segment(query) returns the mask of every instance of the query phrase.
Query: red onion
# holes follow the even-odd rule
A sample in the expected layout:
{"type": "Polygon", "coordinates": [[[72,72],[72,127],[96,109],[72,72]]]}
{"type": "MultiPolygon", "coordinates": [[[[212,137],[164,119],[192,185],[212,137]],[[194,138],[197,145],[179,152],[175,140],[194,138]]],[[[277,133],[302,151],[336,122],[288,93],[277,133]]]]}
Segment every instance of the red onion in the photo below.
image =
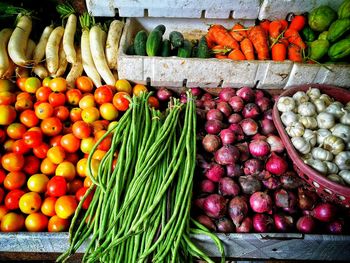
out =
{"type": "Polygon", "coordinates": [[[228,102],[234,112],[241,112],[243,110],[244,106],[244,102],[242,98],[238,96],[234,96],[230,98],[228,102]]]}
{"type": "Polygon", "coordinates": [[[227,218],[228,217],[224,217],[217,220],[216,224],[218,232],[225,233],[233,233],[235,231],[235,227],[231,219],[227,218]]]}
{"type": "Polygon", "coordinates": [[[267,193],[263,192],[254,192],[250,197],[250,201],[249,199],[250,205],[250,206],[254,212],[260,213],[269,212],[272,210],[272,200],[270,196],[267,193]]]}
{"type": "Polygon", "coordinates": [[[223,165],[233,164],[237,162],[239,159],[240,153],[237,147],[230,145],[225,145],[215,152],[214,158],[217,163],[223,165]]]}
{"type": "Polygon", "coordinates": [[[264,141],[268,138],[264,135],[262,135],[258,133],[256,134],[250,139],[255,140],[264,140],[264,141]]]}
{"type": "Polygon", "coordinates": [[[249,159],[250,155],[249,154],[249,150],[248,143],[246,142],[241,142],[243,143],[238,143],[234,145],[238,148],[238,149],[240,153],[240,161],[243,162],[249,159]]]}
{"type": "Polygon", "coordinates": [[[275,135],[269,135],[266,140],[270,147],[271,152],[275,152],[279,153],[283,152],[285,148],[283,143],[280,137],[279,137],[275,135]]]}
{"type": "Polygon", "coordinates": [[[200,108],[204,108],[204,104],[202,100],[195,100],[195,102],[197,109],[200,108]]]}
{"type": "Polygon", "coordinates": [[[222,101],[226,101],[227,103],[231,97],[235,96],[236,93],[234,89],[230,88],[224,88],[220,91],[219,96],[219,97],[222,101]]]}
{"type": "Polygon", "coordinates": [[[184,93],[180,93],[180,102],[185,104],[187,101],[187,97],[186,93],[182,92],[184,93]]]}
{"type": "Polygon", "coordinates": [[[225,172],[224,168],[220,165],[216,163],[211,163],[210,168],[206,170],[205,175],[208,179],[214,182],[217,182],[224,176],[225,172]]]}
{"type": "Polygon", "coordinates": [[[261,127],[261,133],[265,135],[271,134],[276,132],[276,128],[272,120],[267,119],[263,119],[260,123],[261,127]]]}
{"type": "Polygon", "coordinates": [[[325,222],[330,222],[335,218],[337,210],[335,206],[331,204],[327,203],[322,203],[320,204],[319,204],[313,209],[311,214],[312,216],[320,221],[325,222]]]}
{"type": "Polygon", "coordinates": [[[163,87],[161,88],[157,91],[157,98],[161,101],[169,101],[172,95],[172,91],[169,90],[163,87]]]}
{"type": "Polygon", "coordinates": [[[243,171],[243,167],[242,169],[241,165],[237,164],[229,164],[231,165],[226,165],[226,175],[229,177],[238,177],[243,175],[244,174],[243,171]]]}
{"type": "Polygon", "coordinates": [[[201,181],[200,186],[200,191],[206,193],[211,193],[215,192],[216,188],[216,186],[214,182],[210,180],[206,179],[205,179],[201,181]]]}
{"type": "Polygon", "coordinates": [[[199,208],[202,209],[203,209],[204,205],[205,197],[200,197],[202,198],[198,198],[194,200],[194,205],[199,208]]]}
{"type": "Polygon", "coordinates": [[[256,178],[252,176],[242,176],[238,179],[243,193],[246,194],[252,194],[261,190],[261,181],[256,178]]]}
{"type": "Polygon", "coordinates": [[[256,104],[259,108],[261,112],[264,112],[271,108],[272,104],[271,106],[271,100],[269,98],[265,97],[260,97],[262,98],[256,98],[255,102],[256,104]]]}
{"type": "Polygon", "coordinates": [[[265,96],[265,94],[263,90],[259,89],[255,91],[255,100],[257,100],[265,96]]]}
{"type": "Polygon", "coordinates": [[[206,215],[199,215],[196,219],[196,220],[210,230],[215,231],[216,231],[216,227],[214,223],[211,218],[206,215]]]}
{"type": "Polygon", "coordinates": [[[280,180],[282,184],[283,188],[288,189],[295,189],[302,185],[303,184],[302,180],[298,177],[294,171],[289,171],[287,172],[281,176],[280,175],[280,180]]]}
{"type": "Polygon", "coordinates": [[[292,216],[287,215],[283,214],[275,214],[273,216],[275,228],[278,232],[289,232],[293,229],[294,225],[294,221],[292,216]]]}
{"type": "Polygon", "coordinates": [[[265,170],[262,171],[257,174],[257,178],[261,180],[264,180],[269,178],[272,177],[271,173],[265,170]]]}
{"type": "Polygon", "coordinates": [[[284,159],[273,152],[269,158],[268,159],[265,165],[266,170],[273,174],[277,175],[281,175],[286,172],[288,168],[288,164],[285,159],[284,159]]]}
{"type": "Polygon", "coordinates": [[[206,129],[207,133],[212,134],[218,134],[221,130],[223,127],[223,123],[221,121],[217,120],[210,120],[205,123],[205,131],[206,129]]]}
{"type": "Polygon", "coordinates": [[[255,214],[253,217],[253,227],[256,232],[263,233],[271,232],[272,231],[274,227],[274,223],[272,217],[268,215],[264,214],[255,214]]]}
{"type": "Polygon", "coordinates": [[[213,98],[213,96],[209,93],[204,93],[202,97],[201,96],[201,100],[206,101],[214,99],[213,98]]]}
{"type": "Polygon", "coordinates": [[[235,196],[229,203],[228,208],[228,212],[232,220],[236,227],[238,227],[241,223],[248,213],[248,205],[246,200],[247,199],[242,196],[235,196]]]}
{"type": "Polygon", "coordinates": [[[273,190],[278,189],[276,188],[280,187],[281,183],[280,182],[277,178],[272,176],[273,177],[267,178],[269,179],[262,180],[263,185],[268,189],[273,190]]]}
{"type": "Polygon", "coordinates": [[[253,102],[255,98],[255,94],[253,90],[251,88],[247,87],[242,87],[242,88],[236,91],[236,95],[237,95],[242,98],[245,102],[253,102]]]}
{"type": "Polygon", "coordinates": [[[231,124],[229,127],[229,129],[233,131],[235,133],[237,141],[240,141],[244,139],[245,138],[242,128],[239,124],[231,124]]]}
{"type": "Polygon", "coordinates": [[[258,117],[260,113],[260,111],[257,105],[253,103],[249,103],[245,105],[242,111],[242,114],[244,118],[250,118],[254,119],[258,117]]]}
{"type": "Polygon", "coordinates": [[[261,161],[257,159],[248,159],[244,164],[244,174],[247,175],[255,175],[259,173],[263,170],[263,165],[262,161],[261,161]]]}
{"type": "Polygon", "coordinates": [[[199,88],[193,88],[189,89],[191,90],[193,96],[197,97],[197,98],[202,94],[202,90],[199,88]]]}
{"type": "Polygon", "coordinates": [[[274,195],[275,205],[278,207],[284,208],[291,207],[289,208],[295,207],[297,201],[297,197],[296,196],[293,192],[285,190],[286,189],[280,189],[276,191],[275,190],[274,195]]]}
{"type": "Polygon", "coordinates": [[[269,144],[265,141],[261,140],[254,140],[250,142],[249,147],[249,151],[252,156],[259,158],[263,158],[267,156],[270,152],[270,148],[269,144]]]}
{"type": "Polygon", "coordinates": [[[228,119],[228,122],[231,124],[235,123],[239,123],[242,119],[242,116],[241,115],[237,113],[234,113],[230,115],[228,119]]]}
{"type": "Polygon", "coordinates": [[[252,231],[253,226],[251,218],[247,217],[245,218],[244,218],[240,225],[241,226],[236,227],[236,232],[239,233],[248,233],[252,231]]]}
{"type": "Polygon", "coordinates": [[[258,125],[253,119],[249,118],[245,119],[243,119],[240,123],[241,126],[244,134],[248,136],[250,136],[255,135],[258,131],[258,125]]]}
{"type": "Polygon", "coordinates": [[[229,177],[224,177],[220,179],[219,184],[219,193],[225,197],[228,196],[236,196],[239,194],[240,190],[240,188],[236,182],[235,184],[235,181],[229,177]]]}
{"type": "Polygon", "coordinates": [[[214,152],[218,150],[221,144],[221,142],[220,138],[216,135],[210,134],[208,134],[203,138],[202,143],[203,147],[205,151],[210,152],[214,152]]]}
{"type": "Polygon", "coordinates": [[[318,198],[317,194],[315,192],[306,190],[306,189],[300,187],[299,189],[298,187],[298,207],[303,210],[312,210],[314,207],[318,198]]]}
{"type": "Polygon", "coordinates": [[[287,208],[283,208],[283,212],[284,211],[288,213],[293,215],[299,212],[300,211],[296,208],[298,207],[285,207],[287,208]]]}
{"type": "Polygon", "coordinates": [[[226,214],[227,206],[227,202],[225,198],[217,194],[211,194],[205,198],[203,205],[203,210],[207,216],[211,217],[212,218],[218,219],[222,217],[226,214]]]}
{"type": "Polygon", "coordinates": [[[231,115],[232,111],[232,109],[228,103],[224,101],[218,103],[216,108],[220,111],[227,117],[229,117],[231,115]]]}
{"type": "Polygon", "coordinates": [[[299,231],[303,233],[310,233],[314,232],[315,226],[316,228],[316,223],[314,219],[310,216],[306,215],[307,216],[303,216],[298,219],[296,226],[298,230],[299,231]]]}
{"type": "Polygon", "coordinates": [[[223,129],[220,133],[220,137],[223,145],[230,144],[234,143],[235,139],[235,134],[232,130],[228,129],[223,129]]]}
{"type": "Polygon", "coordinates": [[[265,111],[263,115],[263,119],[273,120],[272,113],[272,109],[268,109],[270,110],[265,111]]]}
{"type": "Polygon", "coordinates": [[[203,102],[203,106],[205,110],[207,110],[214,109],[216,106],[216,102],[213,100],[204,100],[203,102]]]}
{"type": "Polygon", "coordinates": [[[207,112],[206,117],[206,118],[209,122],[209,120],[215,120],[222,121],[224,116],[223,117],[223,113],[217,109],[211,109],[207,112]]]}
{"type": "Polygon", "coordinates": [[[344,221],[339,219],[336,220],[327,224],[326,228],[328,233],[335,234],[343,234],[344,230],[344,221]]]}

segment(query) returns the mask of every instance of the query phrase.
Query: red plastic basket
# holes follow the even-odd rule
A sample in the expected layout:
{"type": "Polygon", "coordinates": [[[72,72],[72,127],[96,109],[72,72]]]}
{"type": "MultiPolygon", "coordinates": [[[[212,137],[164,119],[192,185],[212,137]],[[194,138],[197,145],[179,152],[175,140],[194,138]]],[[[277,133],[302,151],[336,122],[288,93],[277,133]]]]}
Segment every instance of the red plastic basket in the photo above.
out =
{"type": "MultiPolygon", "coordinates": [[[[346,208],[350,208],[350,187],[344,186],[331,181],[314,169],[303,162],[299,155],[299,154],[292,144],[290,139],[280,118],[280,114],[277,108],[277,103],[275,103],[273,110],[273,120],[280,136],[293,163],[295,170],[301,178],[308,182],[310,186],[312,186],[320,196],[326,200],[340,204],[346,208]]],[[[306,85],[292,87],[283,92],[280,96],[291,96],[298,91],[306,91],[311,87],[318,88],[323,93],[327,94],[336,100],[345,104],[350,101],[350,91],[333,86],[316,84],[312,84],[306,85]]]]}

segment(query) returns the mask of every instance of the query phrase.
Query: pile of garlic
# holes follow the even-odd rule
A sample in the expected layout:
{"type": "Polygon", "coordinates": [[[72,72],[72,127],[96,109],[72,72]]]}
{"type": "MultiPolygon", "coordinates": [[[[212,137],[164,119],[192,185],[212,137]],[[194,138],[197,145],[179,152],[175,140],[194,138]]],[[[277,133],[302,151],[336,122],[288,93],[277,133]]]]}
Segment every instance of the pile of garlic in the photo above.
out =
{"type": "Polygon", "coordinates": [[[291,137],[291,141],[296,150],[301,153],[301,157],[305,163],[309,165],[332,181],[345,185],[350,185],[350,101],[345,105],[333,99],[326,94],[322,94],[318,88],[309,88],[308,92],[300,91],[296,92],[292,97],[285,96],[278,98],[277,107],[281,114],[281,120],[285,127],[287,134],[291,137]]]}

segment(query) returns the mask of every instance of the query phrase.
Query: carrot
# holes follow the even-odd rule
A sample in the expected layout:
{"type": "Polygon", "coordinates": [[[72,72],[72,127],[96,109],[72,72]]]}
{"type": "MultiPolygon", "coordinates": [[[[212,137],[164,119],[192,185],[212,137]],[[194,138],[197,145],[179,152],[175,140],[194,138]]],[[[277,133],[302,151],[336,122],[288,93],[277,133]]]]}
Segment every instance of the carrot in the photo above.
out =
{"type": "Polygon", "coordinates": [[[274,45],[271,50],[272,54],[272,60],[277,61],[284,61],[286,58],[287,49],[285,45],[281,43],[278,43],[274,45]]]}
{"type": "Polygon", "coordinates": [[[240,45],[241,49],[247,60],[253,60],[255,59],[254,54],[254,50],[252,42],[247,38],[244,38],[240,43],[240,45]]]}
{"type": "Polygon", "coordinates": [[[215,43],[234,49],[239,49],[239,45],[238,43],[229,33],[222,25],[215,24],[210,27],[208,33],[209,37],[213,39],[215,43]]]}
{"type": "Polygon", "coordinates": [[[207,34],[205,37],[206,37],[207,44],[209,49],[212,49],[215,45],[215,43],[213,39],[207,34]]]}
{"type": "Polygon", "coordinates": [[[282,37],[284,38],[279,39],[278,43],[284,44],[286,47],[287,48],[289,44],[289,42],[286,38],[282,37]]]}
{"type": "Polygon", "coordinates": [[[301,52],[301,48],[299,46],[291,44],[291,45],[288,46],[288,59],[294,62],[301,62],[303,61],[301,52]]]}
{"type": "Polygon", "coordinates": [[[295,29],[290,29],[290,28],[285,31],[284,36],[287,38],[289,42],[298,46],[303,49],[307,48],[306,47],[306,45],[303,41],[299,34],[295,29]]]}
{"type": "Polygon", "coordinates": [[[287,25],[283,22],[282,21],[284,20],[275,20],[271,22],[269,26],[269,36],[274,39],[278,38],[281,33],[286,29],[287,25]]]}
{"type": "Polygon", "coordinates": [[[291,22],[289,26],[289,29],[293,29],[297,31],[301,31],[304,27],[306,23],[306,20],[305,16],[301,15],[296,15],[291,22]]]}
{"type": "Polygon", "coordinates": [[[229,32],[232,37],[237,41],[239,42],[243,40],[243,39],[247,37],[247,34],[245,30],[245,27],[239,23],[236,23],[229,32]]]}
{"type": "Polygon", "coordinates": [[[269,59],[269,52],[268,41],[267,36],[261,26],[252,26],[248,32],[248,37],[251,42],[252,42],[257,53],[259,61],[260,60],[264,60],[269,59]]]}
{"type": "Polygon", "coordinates": [[[215,58],[220,59],[224,59],[229,58],[225,55],[219,54],[215,54],[215,58]]]}
{"type": "Polygon", "coordinates": [[[242,52],[241,50],[237,49],[236,50],[232,50],[228,55],[228,58],[234,60],[246,60],[246,58],[242,52]]]}
{"type": "Polygon", "coordinates": [[[259,25],[262,27],[266,34],[267,36],[269,31],[269,26],[271,22],[270,20],[265,19],[261,21],[259,25]]]}

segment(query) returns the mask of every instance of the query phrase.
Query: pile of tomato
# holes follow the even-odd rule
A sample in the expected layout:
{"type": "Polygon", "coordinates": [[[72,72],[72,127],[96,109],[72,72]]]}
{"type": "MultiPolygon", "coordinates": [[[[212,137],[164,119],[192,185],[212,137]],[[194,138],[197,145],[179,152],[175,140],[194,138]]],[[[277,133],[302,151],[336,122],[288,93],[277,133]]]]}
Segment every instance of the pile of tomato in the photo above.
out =
{"type": "MultiPolygon", "coordinates": [[[[127,80],[118,80],[115,86],[106,85],[96,88],[88,77],[82,76],[77,79],[75,88],[68,87],[65,78],[48,78],[41,80],[35,77],[26,77],[18,78],[15,84],[7,80],[0,80],[0,186],[0,230],[5,232],[22,231],[44,231],[55,232],[67,230],[78,203],[92,184],[90,177],[95,175],[100,161],[111,145],[111,136],[105,138],[92,157],[92,175],[87,168],[87,157],[95,143],[111,126],[116,124],[119,117],[128,109],[131,96],[147,91],[146,87],[142,85],[131,86],[127,80]]],[[[83,209],[87,209],[92,198],[92,193],[83,204],[83,209]]],[[[153,104],[158,104],[156,98],[152,97],[153,104]]]]}

